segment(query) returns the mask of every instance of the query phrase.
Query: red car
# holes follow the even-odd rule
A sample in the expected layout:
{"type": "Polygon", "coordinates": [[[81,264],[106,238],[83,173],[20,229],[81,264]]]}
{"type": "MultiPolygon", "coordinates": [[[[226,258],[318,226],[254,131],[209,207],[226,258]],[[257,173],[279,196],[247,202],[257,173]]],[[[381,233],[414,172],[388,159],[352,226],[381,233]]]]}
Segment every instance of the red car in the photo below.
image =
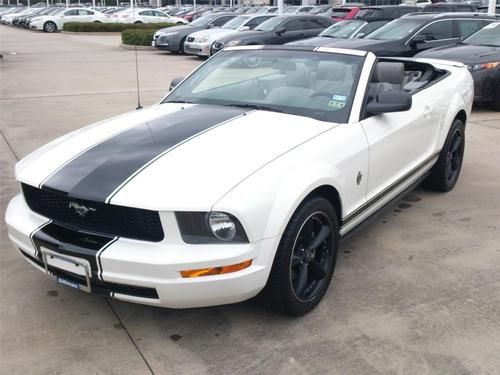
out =
{"type": "Polygon", "coordinates": [[[333,19],[338,21],[343,20],[353,19],[360,9],[360,7],[356,6],[343,6],[339,7],[334,7],[330,9],[322,15],[333,18],[333,19]]]}

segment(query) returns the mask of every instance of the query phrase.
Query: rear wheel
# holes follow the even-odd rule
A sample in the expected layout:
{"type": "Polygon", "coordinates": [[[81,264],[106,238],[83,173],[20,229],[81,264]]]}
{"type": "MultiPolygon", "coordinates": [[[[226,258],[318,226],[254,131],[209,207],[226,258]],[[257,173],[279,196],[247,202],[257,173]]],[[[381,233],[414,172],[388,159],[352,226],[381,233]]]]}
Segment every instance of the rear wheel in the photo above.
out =
{"type": "Polygon", "coordinates": [[[51,21],[47,21],[43,26],[43,30],[46,32],[51,33],[56,31],[57,29],[57,27],[55,23],[51,21]]]}
{"type": "Polygon", "coordinates": [[[337,218],[334,209],[328,200],[321,197],[312,197],[306,201],[297,209],[287,226],[279,245],[267,284],[259,296],[260,301],[266,306],[274,310],[296,316],[304,315],[313,309],[322,299],[329,285],[335,267],[339,235],[337,218]]]}
{"type": "Polygon", "coordinates": [[[144,22],[140,21],[135,21],[134,24],[141,24],[144,22]]]}
{"type": "Polygon", "coordinates": [[[458,180],[462,165],[465,147],[465,125],[461,120],[455,119],[451,127],[442,150],[438,159],[429,176],[426,181],[426,185],[433,190],[443,192],[447,192],[453,189],[458,180]]]}

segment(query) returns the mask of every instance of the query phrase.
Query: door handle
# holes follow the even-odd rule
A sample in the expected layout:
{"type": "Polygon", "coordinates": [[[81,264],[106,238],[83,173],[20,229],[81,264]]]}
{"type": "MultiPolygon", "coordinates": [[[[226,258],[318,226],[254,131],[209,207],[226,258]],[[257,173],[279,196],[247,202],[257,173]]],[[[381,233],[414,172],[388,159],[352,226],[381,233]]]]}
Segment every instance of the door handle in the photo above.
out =
{"type": "Polygon", "coordinates": [[[426,105],[423,112],[424,117],[428,118],[428,116],[429,118],[432,112],[432,108],[430,106],[426,105]]]}

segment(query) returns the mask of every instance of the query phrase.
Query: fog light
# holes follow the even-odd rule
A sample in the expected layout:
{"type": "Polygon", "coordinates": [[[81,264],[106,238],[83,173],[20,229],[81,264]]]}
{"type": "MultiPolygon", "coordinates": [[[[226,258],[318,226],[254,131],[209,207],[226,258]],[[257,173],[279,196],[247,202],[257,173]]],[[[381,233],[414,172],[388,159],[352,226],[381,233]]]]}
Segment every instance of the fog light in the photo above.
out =
{"type": "Polygon", "coordinates": [[[230,273],[239,271],[244,269],[248,267],[252,264],[252,259],[240,263],[226,266],[218,267],[205,268],[201,269],[189,270],[181,271],[181,276],[184,278],[191,278],[205,276],[217,275],[230,273]]]}

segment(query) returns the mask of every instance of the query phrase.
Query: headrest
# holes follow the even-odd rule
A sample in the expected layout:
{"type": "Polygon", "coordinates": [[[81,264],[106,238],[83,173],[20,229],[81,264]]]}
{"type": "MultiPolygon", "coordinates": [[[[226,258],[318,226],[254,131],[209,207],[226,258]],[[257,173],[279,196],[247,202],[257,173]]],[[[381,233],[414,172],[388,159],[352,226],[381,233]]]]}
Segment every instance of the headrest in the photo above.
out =
{"type": "Polygon", "coordinates": [[[331,61],[321,61],[318,65],[316,78],[317,80],[338,81],[342,81],[346,79],[347,69],[347,65],[342,63],[331,61]]]}
{"type": "Polygon", "coordinates": [[[404,64],[399,62],[380,62],[376,64],[374,72],[372,79],[372,82],[381,82],[393,84],[402,84],[404,77],[405,73],[404,64]]]}

